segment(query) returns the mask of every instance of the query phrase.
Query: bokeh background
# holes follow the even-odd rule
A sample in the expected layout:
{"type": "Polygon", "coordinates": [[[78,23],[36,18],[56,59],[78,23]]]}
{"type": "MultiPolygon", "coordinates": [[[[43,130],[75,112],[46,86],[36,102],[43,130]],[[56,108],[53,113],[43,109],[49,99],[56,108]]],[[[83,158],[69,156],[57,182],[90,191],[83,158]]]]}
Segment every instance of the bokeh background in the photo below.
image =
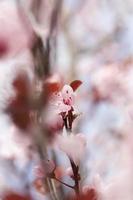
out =
{"type": "MultiPolygon", "coordinates": [[[[56,39],[52,44],[51,61],[51,73],[58,73],[63,79],[67,83],[79,78],[83,83],[77,94],[77,108],[81,114],[75,125],[75,130],[84,133],[87,138],[87,150],[82,165],[85,176],[83,182],[96,187],[100,193],[102,200],[133,200],[133,159],[132,155],[133,149],[133,60],[133,0],[127,0],[123,1],[119,0],[65,0],[60,3],[61,7],[59,14],[58,24],[54,36],[56,39]]],[[[27,191],[27,185],[31,185],[33,178],[33,174],[32,169],[36,161],[36,154],[32,148],[29,150],[32,142],[29,134],[22,134],[22,131],[15,127],[10,118],[4,111],[8,103],[9,98],[15,93],[12,82],[17,73],[22,69],[26,70],[31,81],[34,75],[33,69],[34,65],[31,52],[31,48],[34,38],[32,28],[41,36],[45,45],[45,40],[48,34],[51,13],[55,0],[42,0],[36,20],[34,20],[30,12],[32,1],[21,0],[20,2],[16,0],[1,0],[0,3],[0,194],[7,190],[23,192],[27,191]],[[29,25],[32,20],[32,27],[29,25]]],[[[45,198],[32,188],[31,193],[35,200],[45,198]]]]}

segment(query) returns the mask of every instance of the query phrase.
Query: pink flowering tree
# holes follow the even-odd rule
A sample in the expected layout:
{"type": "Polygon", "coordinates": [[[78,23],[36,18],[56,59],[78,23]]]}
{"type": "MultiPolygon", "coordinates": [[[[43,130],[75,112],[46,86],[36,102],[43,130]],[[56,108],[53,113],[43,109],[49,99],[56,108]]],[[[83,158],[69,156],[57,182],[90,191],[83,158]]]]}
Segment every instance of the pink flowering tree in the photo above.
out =
{"type": "Polygon", "coordinates": [[[133,98],[132,91],[133,81],[132,36],[133,30],[131,25],[132,19],[132,15],[129,11],[133,6],[131,1],[127,0],[126,4],[118,0],[109,2],[105,1],[77,0],[0,0],[0,7],[0,126],[0,199],[5,200],[106,200],[132,200],[133,195],[132,166],[133,161],[132,157],[133,143],[132,131],[133,107],[133,98]]]}

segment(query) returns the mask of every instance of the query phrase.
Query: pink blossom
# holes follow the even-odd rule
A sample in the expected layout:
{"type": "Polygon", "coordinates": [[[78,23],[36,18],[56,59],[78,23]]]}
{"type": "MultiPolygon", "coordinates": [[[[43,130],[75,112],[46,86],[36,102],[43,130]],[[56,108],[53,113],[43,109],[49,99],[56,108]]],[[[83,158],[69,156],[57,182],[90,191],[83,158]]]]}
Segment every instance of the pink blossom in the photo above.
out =
{"type": "Polygon", "coordinates": [[[85,137],[84,139],[80,137],[79,138],[79,134],[76,135],[72,134],[70,135],[58,135],[56,142],[56,143],[60,150],[61,150],[67,154],[75,163],[78,163],[83,156],[85,152],[86,144],[85,137]]]}
{"type": "Polygon", "coordinates": [[[71,110],[74,104],[74,92],[71,86],[67,85],[64,85],[61,91],[57,93],[54,94],[52,98],[51,102],[56,108],[58,114],[62,113],[66,113],[70,110],[71,110]]]}
{"type": "Polygon", "coordinates": [[[0,1],[0,9],[1,7],[0,16],[0,56],[1,58],[5,58],[14,56],[24,50],[30,47],[32,43],[33,35],[33,33],[30,26],[27,24],[26,23],[26,19],[22,12],[17,6],[17,4],[13,1],[3,0],[5,1],[0,1]]]}
{"type": "Polygon", "coordinates": [[[47,161],[42,161],[39,165],[35,166],[33,170],[34,175],[38,178],[43,178],[52,173],[55,169],[55,165],[53,161],[51,160],[45,160],[47,161]]]}
{"type": "Polygon", "coordinates": [[[61,92],[62,94],[64,104],[72,106],[74,103],[74,93],[72,87],[68,85],[64,85],[64,86],[61,92]]]}

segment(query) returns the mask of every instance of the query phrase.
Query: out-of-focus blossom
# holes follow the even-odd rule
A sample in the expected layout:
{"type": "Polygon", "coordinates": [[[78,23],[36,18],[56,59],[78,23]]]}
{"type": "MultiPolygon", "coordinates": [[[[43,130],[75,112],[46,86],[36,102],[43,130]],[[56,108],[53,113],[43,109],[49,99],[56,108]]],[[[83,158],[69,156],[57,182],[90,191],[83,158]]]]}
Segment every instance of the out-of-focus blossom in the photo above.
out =
{"type": "Polygon", "coordinates": [[[3,111],[7,106],[8,103],[9,105],[9,99],[15,95],[15,89],[12,84],[16,77],[20,72],[21,71],[25,71],[26,75],[27,76],[28,76],[30,80],[33,78],[33,68],[31,56],[29,52],[30,51],[25,51],[16,58],[12,58],[7,60],[8,59],[2,60],[0,60],[0,89],[1,93],[0,98],[0,111],[3,111]]]}
{"type": "Polygon", "coordinates": [[[81,196],[81,200],[98,200],[98,196],[96,191],[95,188],[89,188],[88,186],[88,189],[86,185],[86,191],[84,188],[84,191],[82,195],[81,196]]]}
{"type": "Polygon", "coordinates": [[[80,134],[75,135],[71,134],[72,135],[58,135],[56,141],[56,143],[60,150],[61,150],[67,154],[76,164],[79,163],[79,162],[83,156],[85,152],[86,144],[86,139],[82,137],[80,137],[80,134]],[[77,151],[78,149],[78,153],[77,151]]]}
{"type": "Polygon", "coordinates": [[[45,160],[47,161],[43,161],[39,164],[41,165],[35,166],[36,167],[32,170],[34,170],[34,175],[38,178],[43,178],[47,176],[50,176],[52,173],[53,175],[53,173],[55,169],[55,165],[53,161],[51,160],[45,160]]]}
{"type": "Polygon", "coordinates": [[[30,47],[33,41],[33,35],[31,27],[27,24],[25,17],[23,14],[21,9],[18,10],[17,3],[16,5],[15,1],[10,1],[6,0],[0,2],[0,6],[1,10],[0,15],[0,56],[1,58],[5,58],[14,56],[19,53],[30,47]],[[3,28],[4,26],[4,30],[3,28]]]}
{"type": "Polygon", "coordinates": [[[94,99],[103,100],[107,100],[115,102],[113,103],[118,103],[118,104],[124,101],[125,97],[123,94],[124,92],[127,96],[128,88],[128,84],[125,84],[125,81],[123,81],[125,78],[125,73],[124,73],[115,65],[106,65],[101,68],[97,69],[92,72],[92,78],[91,76],[92,85],[94,86],[92,91],[93,95],[92,93],[94,99]]]}
{"type": "Polygon", "coordinates": [[[46,195],[49,191],[47,186],[45,184],[45,187],[42,179],[43,178],[39,178],[37,179],[33,182],[33,184],[34,188],[40,193],[44,195],[46,195]]]}
{"type": "Polygon", "coordinates": [[[61,130],[62,130],[64,123],[62,118],[61,115],[58,114],[56,108],[52,105],[48,105],[46,109],[44,110],[47,112],[43,112],[42,120],[43,120],[44,127],[48,130],[51,135],[52,133],[52,138],[54,134],[61,130]]]}
{"type": "MultiPolygon", "coordinates": [[[[48,160],[46,161],[41,161],[43,162],[39,164],[41,165],[36,166],[33,170],[35,177],[35,179],[33,183],[34,186],[39,193],[45,194],[49,193],[49,189],[45,181],[46,181],[46,177],[47,179],[48,177],[54,179],[60,179],[64,176],[65,172],[62,166],[57,166],[57,168],[52,160],[48,160]]],[[[57,181],[55,181],[55,187],[57,187],[61,184],[57,181]]]]}
{"type": "Polygon", "coordinates": [[[43,178],[45,174],[44,168],[42,166],[38,165],[36,166],[35,166],[33,170],[35,171],[33,172],[35,176],[39,178],[43,178]]]}
{"type": "Polygon", "coordinates": [[[10,115],[12,119],[15,124],[16,125],[20,128],[24,130],[29,127],[30,123],[30,102],[31,84],[28,76],[25,72],[21,72],[16,78],[13,82],[13,85],[16,91],[16,96],[10,99],[9,100],[9,104],[6,110],[6,112],[10,115]]]}

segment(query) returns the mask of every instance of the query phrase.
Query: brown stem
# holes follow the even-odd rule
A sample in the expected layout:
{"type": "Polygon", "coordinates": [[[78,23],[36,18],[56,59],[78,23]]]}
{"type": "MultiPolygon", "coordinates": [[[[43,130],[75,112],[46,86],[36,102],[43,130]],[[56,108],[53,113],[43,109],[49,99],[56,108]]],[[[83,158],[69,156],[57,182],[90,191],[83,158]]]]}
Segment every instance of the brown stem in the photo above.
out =
{"type": "MultiPolygon", "coordinates": [[[[79,186],[79,168],[69,156],[69,158],[70,162],[73,173],[74,180],[75,184],[73,187],[74,190],[76,195],[79,196],[80,191],[79,186]]],[[[69,111],[68,113],[68,117],[64,119],[64,123],[65,127],[68,132],[72,132],[72,124],[73,120],[71,119],[73,119],[73,115],[72,111],[69,111]]]]}
{"type": "Polygon", "coordinates": [[[68,118],[69,130],[70,132],[72,129],[73,118],[73,114],[71,109],[68,113],[68,118]]]}
{"type": "Polygon", "coordinates": [[[70,184],[65,183],[57,178],[55,178],[55,180],[68,187],[74,189],[74,186],[68,185],[70,184]]]}
{"type": "Polygon", "coordinates": [[[75,192],[78,197],[79,195],[79,191],[80,193],[79,186],[79,167],[75,165],[74,161],[70,158],[69,158],[73,173],[74,177],[75,184],[74,187],[75,192]]]}
{"type": "Polygon", "coordinates": [[[67,118],[63,118],[64,124],[65,127],[68,132],[67,118]]]}

